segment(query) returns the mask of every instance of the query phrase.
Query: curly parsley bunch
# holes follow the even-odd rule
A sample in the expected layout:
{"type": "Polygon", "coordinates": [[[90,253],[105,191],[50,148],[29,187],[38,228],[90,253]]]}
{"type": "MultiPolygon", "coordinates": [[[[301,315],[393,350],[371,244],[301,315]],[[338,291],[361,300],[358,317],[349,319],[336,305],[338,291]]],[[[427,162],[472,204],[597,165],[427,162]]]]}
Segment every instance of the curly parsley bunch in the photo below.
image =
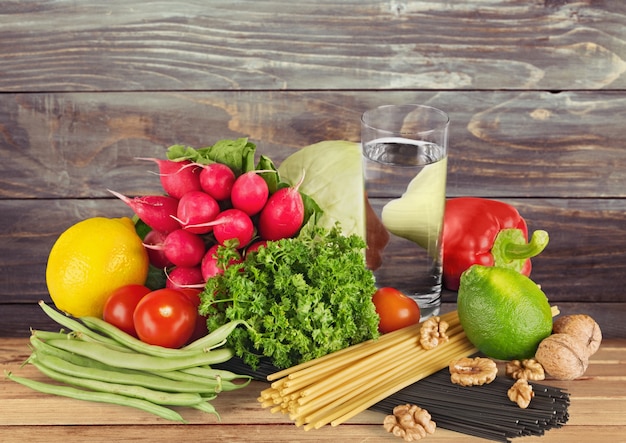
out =
{"type": "MultiPolygon", "coordinates": [[[[376,289],[372,272],[366,268],[363,250],[366,246],[364,240],[357,235],[343,236],[338,225],[329,230],[321,227],[305,228],[298,237],[271,242],[246,256],[243,262],[226,267],[224,274],[209,279],[201,296],[200,313],[207,316],[208,329],[212,330],[232,320],[244,320],[251,328],[238,328],[228,337],[228,344],[245,363],[256,369],[261,357],[268,357],[276,368],[286,368],[327,354],[378,336],[379,318],[371,299],[376,289]]],[[[220,266],[225,266],[234,256],[234,251],[223,247],[218,250],[220,266]]]]}

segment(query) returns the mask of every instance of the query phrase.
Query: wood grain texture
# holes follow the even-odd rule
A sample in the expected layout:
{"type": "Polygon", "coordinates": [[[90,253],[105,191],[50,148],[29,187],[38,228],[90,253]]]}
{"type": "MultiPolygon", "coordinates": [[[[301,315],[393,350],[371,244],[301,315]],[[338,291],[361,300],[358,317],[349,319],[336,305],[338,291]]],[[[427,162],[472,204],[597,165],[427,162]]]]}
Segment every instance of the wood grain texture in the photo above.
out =
{"type": "Polygon", "coordinates": [[[0,96],[0,154],[1,198],[101,198],[109,195],[105,189],[115,185],[117,191],[133,194],[158,192],[158,181],[146,171],[155,171],[154,164],[138,161],[134,157],[163,156],[166,147],[178,143],[199,147],[209,145],[223,138],[247,137],[257,145],[257,152],[268,155],[278,163],[295,150],[317,141],[336,139],[358,141],[360,114],[382,103],[417,102],[447,110],[451,120],[448,196],[473,195],[500,197],[619,198],[626,197],[626,143],[620,121],[626,121],[626,96],[620,92],[507,92],[497,91],[431,92],[415,91],[371,92],[353,91],[331,92],[241,92],[189,92],[10,94],[0,96]]]}
{"type": "Polygon", "coordinates": [[[310,2],[275,0],[266,2],[192,1],[134,2],[120,1],[60,1],[3,2],[0,8],[0,29],[2,39],[0,91],[202,90],[425,89],[435,90],[464,89],[617,89],[625,87],[626,49],[623,27],[626,9],[620,0],[590,1],[516,1],[496,0],[444,3],[433,1],[322,1],[310,2]]]}
{"type": "MultiPolygon", "coordinates": [[[[209,431],[214,441],[269,443],[287,442],[318,443],[322,441],[362,442],[367,441],[395,441],[384,430],[380,424],[363,425],[344,424],[337,428],[317,430],[307,433],[298,428],[281,424],[275,425],[259,425],[253,424],[245,427],[246,432],[242,434],[241,425],[227,425],[211,426],[208,430],[206,425],[168,426],[159,426],[148,429],[143,425],[129,426],[46,426],[28,427],[8,426],[0,429],[0,437],[8,436],[7,442],[29,441],[35,443],[46,443],[50,441],[62,441],[66,443],[82,443],[86,441],[97,441],[103,434],[112,441],[123,443],[166,442],[182,438],[186,440],[206,440],[209,431]]],[[[605,441],[624,443],[623,437],[626,432],[626,425],[591,426],[567,426],[549,431],[545,436],[515,438],[515,443],[571,443],[583,437],[592,439],[601,438],[605,441]]],[[[428,437],[430,442],[447,443],[487,443],[491,441],[440,429],[428,437]]]]}

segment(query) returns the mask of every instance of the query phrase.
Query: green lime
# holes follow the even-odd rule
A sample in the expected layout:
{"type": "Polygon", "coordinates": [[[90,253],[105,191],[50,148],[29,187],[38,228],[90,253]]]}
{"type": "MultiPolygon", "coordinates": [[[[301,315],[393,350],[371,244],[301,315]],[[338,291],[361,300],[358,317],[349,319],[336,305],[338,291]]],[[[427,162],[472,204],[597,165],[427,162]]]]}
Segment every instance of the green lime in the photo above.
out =
{"type": "Polygon", "coordinates": [[[552,333],[552,313],[546,295],[532,280],[516,271],[503,268],[474,265],[462,274],[458,295],[458,313],[460,322],[468,338],[482,353],[491,358],[505,360],[533,358],[540,342],[552,333]]]}

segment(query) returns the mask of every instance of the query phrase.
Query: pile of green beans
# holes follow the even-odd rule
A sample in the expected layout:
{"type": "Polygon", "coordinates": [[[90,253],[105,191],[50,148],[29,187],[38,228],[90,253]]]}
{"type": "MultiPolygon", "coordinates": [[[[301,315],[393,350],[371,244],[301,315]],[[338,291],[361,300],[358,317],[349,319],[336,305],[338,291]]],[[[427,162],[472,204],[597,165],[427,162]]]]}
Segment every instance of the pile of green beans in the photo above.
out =
{"type": "Polygon", "coordinates": [[[214,369],[210,366],[227,361],[233,356],[233,351],[225,346],[226,340],[233,330],[245,322],[230,322],[183,348],[173,349],[146,344],[101,319],[93,317],[71,318],[40,301],[40,305],[46,314],[65,329],[60,332],[53,332],[32,330],[30,340],[32,352],[26,363],[34,365],[40,372],[58,383],[48,383],[8,374],[10,379],[40,392],[95,402],[111,403],[136,408],[169,420],[185,422],[181,414],[170,407],[179,406],[191,407],[220,417],[211,402],[221,391],[230,391],[244,387],[249,383],[250,377],[223,370],[214,369]]]}

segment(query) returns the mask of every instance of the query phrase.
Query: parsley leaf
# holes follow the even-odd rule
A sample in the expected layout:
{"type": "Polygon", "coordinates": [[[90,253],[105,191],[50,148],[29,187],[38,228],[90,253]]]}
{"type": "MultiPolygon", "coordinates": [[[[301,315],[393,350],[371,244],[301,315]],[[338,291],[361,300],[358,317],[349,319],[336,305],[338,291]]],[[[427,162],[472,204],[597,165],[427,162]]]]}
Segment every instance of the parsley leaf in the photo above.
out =
{"type": "MultiPolygon", "coordinates": [[[[371,299],[376,289],[372,272],[366,268],[363,252],[366,243],[358,235],[344,236],[338,225],[329,230],[318,226],[306,226],[298,237],[271,242],[257,251],[246,255],[245,261],[226,268],[224,274],[209,279],[201,296],[200,313],[207,316],[208,329],[212,330],[232,320],[245,320],[250,328],[239,328],[228,337],[228,344],[245,363],[256,369],[261,357],[269,357],[275,367],[285,368],[310,360],[378,336],[378,317],[371,299]]],[[[234,250],[220,246],[218,253],[220,263],[223,267],[234,255],[234,250]]]]}

